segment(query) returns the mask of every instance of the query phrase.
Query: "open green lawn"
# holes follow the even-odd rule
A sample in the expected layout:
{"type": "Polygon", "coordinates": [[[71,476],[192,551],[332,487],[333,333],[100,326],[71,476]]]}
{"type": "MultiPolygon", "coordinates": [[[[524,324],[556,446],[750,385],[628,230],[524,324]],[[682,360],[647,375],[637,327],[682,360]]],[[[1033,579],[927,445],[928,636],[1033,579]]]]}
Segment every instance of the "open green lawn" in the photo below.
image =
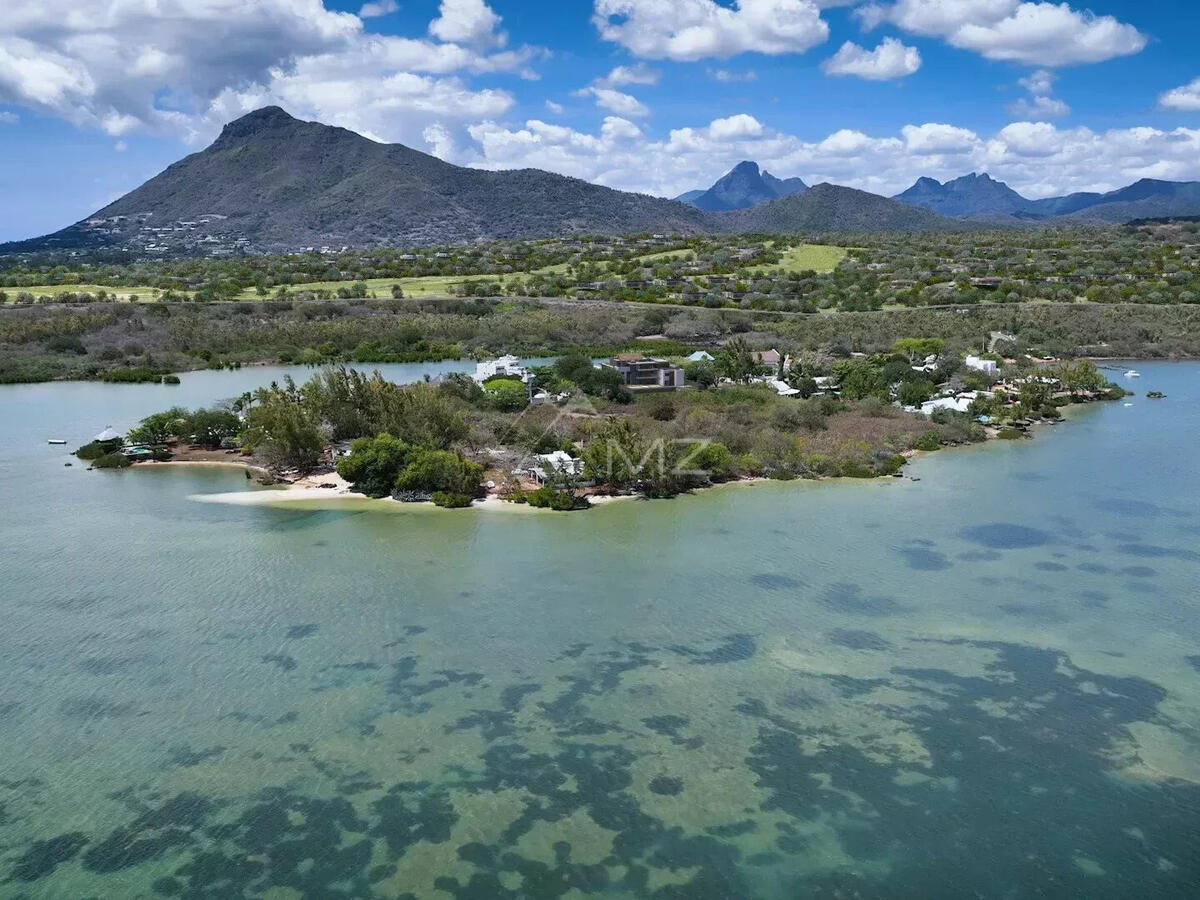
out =
{"type": "Polygon", "coordinates": [[[74,284],[72,285],[50,285],[29,287],[1,288],[8,296],[8,303],[14,303],[17,293],[29,293],[35,297],[50,296],[65,292],[84,293],[95,294],[102,290],[111,295],[116,294],[124,301],[131,295],[135,296],[139,302],[146,302],[156,299],[157,289],[145,286],[131,287],[115,287],[90,284],[74,284]]]}
{"type": "Polygon", "coordinates": [[[828,245],[804,244],[787,249],[783,254],[781,262],[776,266],[756,267],[753,271],[764,271],[776,268],[782,268],[787,271],[814,271],[820,273],[833,272],[849,252],[844,248],[828,245]]]}
{"type": "MultiPolygon", "coordinates": [[[[400,285],[406,297],[415,298],[443,297],[452,295],[452,286],[475,281],[495,281],[501,278],[497,275],[423,276],[422,277],[369,279],[365,281],[370,292],[382,297],[390,296],[392,285],[400,285]]],[[[831,272],[845,258],[847,251],[840,247],[807,244],[787,249],[779,266],[755,267],[751,272],[782,268],[788,271],[804,271],[831,272]]],[[[119,295],[123,300],[132,294],[140,302],[154,301],[157,291],[149,287],[108,287],[80,284],[5,289],[11,303],[19,290],[38,296],[52,295],[65,291],[95,293],[102,290],[119,295]]],[[[293,293],[322,290],[334,292],[355,282],[349,280],[334,282],[328,281],[291,285],[288,290],[293,293]]],[[[639,257],[643,262],[654,262],[684,256],[691,252],[686,249],[653,253],[639,257]]],[[[533,274],[558,274],[566,271],[567,263],[538,268],[533,274]]],[[[252,287],[243,291],[236,299],[247,300],[263,299],[252,287]]],[[[520,272],[505,277],[521,277],[531,273],[520,272]]]]}

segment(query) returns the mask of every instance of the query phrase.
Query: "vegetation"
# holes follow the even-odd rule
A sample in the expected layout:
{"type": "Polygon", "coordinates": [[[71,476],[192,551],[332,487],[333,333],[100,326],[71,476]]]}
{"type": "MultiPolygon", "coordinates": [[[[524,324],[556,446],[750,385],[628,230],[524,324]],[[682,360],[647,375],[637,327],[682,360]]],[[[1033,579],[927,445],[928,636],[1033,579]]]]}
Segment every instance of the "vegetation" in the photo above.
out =
{"type": "Polygon", "coordinates": [[[102,469],[119,469],[131,467],[132,463],[131,460],[123,454],[118,452],[111,452],[103,455],[92,461],[92,467],[102,469]]]}

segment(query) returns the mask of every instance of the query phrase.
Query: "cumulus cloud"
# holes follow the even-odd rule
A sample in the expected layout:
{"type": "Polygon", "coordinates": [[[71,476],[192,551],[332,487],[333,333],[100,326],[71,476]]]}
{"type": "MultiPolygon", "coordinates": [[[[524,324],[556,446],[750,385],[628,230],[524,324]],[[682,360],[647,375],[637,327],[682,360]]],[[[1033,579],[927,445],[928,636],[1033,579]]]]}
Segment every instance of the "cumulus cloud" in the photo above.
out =
{"type": "Polygon", "coordinates": [[[692,61],[707,58],[726,58],[748,51],[774,55],[804,52],[828,39],[829,28],[820,15],[820,5],[812,0],[736,0],[732,7],[708,0],[595,0],[593,21],[603,39],[619,44],[640,58],[692,61]]]}
{"type": "MultiPolygon", "coordinates": [[[[366,33],[360,17],[327,9],[322,0],[159,0],[155,2],[113,2],[109,0],[42,0],[20,5],[0,18],[0,102],[30,107],[121,138],[138,130],[177,136],[196,143],[212,137],[225,120],[262,105],[276,102],[298,115],[349,127],[371,136],[433,146],[423,136],[435,123],[462,132],[467,123],[505,114],[515,101],[506,90],[472,88],[467,77],[501,71],[532,77],[530,63],[540,52],[532,48],[505,49],[500,17],[480,0],[444,0],[429,27],[431,39],[366,33]]],[[[395,6],[387,0],[374,0],[378,11],[395,6]]]]}
{"type": "Polygon", "coordinates": [[[922,61],[919,51],[914,47],[906,46],[897,39],[889,37],[884,39],[874,50],[868,50],[852,42],[845,42],[834,56],[823,63],[821,68],[828,74],[838,76],[854,76],[868,80],[889,80],[913,74],[920,68],[922,61]]]}
{"type": "Polygon", "coordinates": [[[0,111],[0,124],[17,124],[21,121],[17,114],[10,111],[0,111]]]}
{"type": "Polygon", "coordinates": [[[360,9],[358,16],[363,19],[382,17],[397,12],[400,8],[397,0],[372,0],[363,5],[360,9]]]}
{"type": "Polygon", "coordinates": [[[619,87],[629,85],[657,85],[662,77],[660,72],[640,63],[632,66],[618,66],[613,69],[605,76],[597,80],[595,84],[607,87],[619,87]]]}
{"type": "Polygon", "coordinates": [[[561,115],[565,110],[563,105],[547,98],[545,101],[545,106],[548,111],[557,115],[561,115]]]}
{"type": "Polygon", "coordinates": [[[584,88],[575,93],[581,96],[591,96],[599,107],[615,113],[620,116],[640,118],[650,116],[650,109],[635,97],[627,93],[614,89],[593,85],[584,88]]]}
{"type": "Polygon", "coordinates": [[[977,52],[987,58],[1053,67],[1099,62],[1141,52],[1148,39],[1133,26],[1121,22],[1111,15],[1098,16],[1087,10],[1076,10],[1067,3],[1027,2],[1020,0],[897,0],[890,5],[870,4],[857,11],[865,26],[871,27],[887,22],[915,34],[941,38],[956,47],[977,52]]]}
{"type": "Polygon", "coordinates": [[[1200,76],[1190,83],[1168,91],[1160,97],[1159,103],[1163,108],[1187,111],[1200,111],[1200,76]]]}
{"type": "Polygon", "coordinates": [[[897,134],[874,135],[846,128],[814,141],[777,131],[750,115],[740,114],[699,126],[674,129],[664,138],[649,137],[627,119],[609,116],[597,134],[534,121],[516,129],[492,122],[469,128],[474,144],[464,150],[464,160],[475,166],[498,169],[532,165],[620,188],[670,197],[708,183],[742,159],[754,159],[776,174],[800,176],[810,183],[833,182],[892,196],[923,175],[945,180],[973,171],[986,171],[1033,198],[1084,190],[1108,191],[1143,177],[1183,180],[1200,178],[1200,130],[1135,128],[1096,133],[1084,128],[1062,130],[1049,123],[1013,122],[989,137],[944,122],[907,125],[897,134]]]}
{"type": "Polygon", "coordinates": [[[1009,112],[1016,117],[1039,120],[1064,117],[1070,113],[1070,107],[1065,101],[1053,96],[1053,88],[1056,77],[1055,73],[1044,69],[1036,71],[1025,77],[1018,79],[1018,85],[1027,90],[1030,96],[1018,100],[1008,106],[1009,112]]]}
{"type": "Polygon", "coordinates": [[[482,0],[442,0],[439,6],[439,16],[430,23],[429,33],[442,41],[478,46],[501,46],[507,42],[507,35],[499,29],[501,18],[482,0]]]}

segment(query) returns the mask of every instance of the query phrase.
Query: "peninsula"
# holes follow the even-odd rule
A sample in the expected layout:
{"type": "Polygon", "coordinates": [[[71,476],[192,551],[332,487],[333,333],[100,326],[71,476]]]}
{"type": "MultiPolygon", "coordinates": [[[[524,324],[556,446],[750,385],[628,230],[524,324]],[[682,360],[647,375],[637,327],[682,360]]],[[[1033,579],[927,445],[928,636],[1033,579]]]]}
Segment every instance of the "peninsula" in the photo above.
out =
{"type": "MultiPolygon", "coordinates": [[[[739,336],[716,348],[683,354],[624,353],[599,362],[579,353],[562,356],[550,366],[529,367],[513,356],[480,362],[473,375],[458,374],[405,386],[343,366],[322,368],[302,387],[289,378],[243,395],[223,408],[171,409],[149,416],[125,435],[110,429],[76,452],[99,468],[124,468],[141,461],[216,461],[251,466],[277,481],[458,508],[487,496],[561,511],[586,508],[593,498],[632,494],[659,499],[722,482],[760,478],[897,477],[911,453],[988,440],[1023,438],[1033,424],[1058,420],[1063,405],[1125,396],[1089,361],[1055,362],[988,352],[958,354],[938,338],[901,339],[887,352],[870,355],[834,348],[826,353],[783,353],[773,348],[756,348],[739,336]]],[[[666,352],[681,349],[663,341],[666,352]]]]}

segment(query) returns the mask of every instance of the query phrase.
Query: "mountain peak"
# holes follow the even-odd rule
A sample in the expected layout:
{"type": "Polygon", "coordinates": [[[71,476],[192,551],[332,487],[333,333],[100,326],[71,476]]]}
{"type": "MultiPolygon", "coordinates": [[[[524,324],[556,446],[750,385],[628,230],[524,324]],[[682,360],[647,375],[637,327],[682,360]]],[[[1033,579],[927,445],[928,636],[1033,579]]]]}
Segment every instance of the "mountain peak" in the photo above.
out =
{"type": "Polygon", "coordinates": [[[761,169],[757,162],[744,159],[708,189],[698,192],[690,192],[680,198],[701,209],[712,212],[741,209],[804,190],[807,186],[798,178],[780,179],[761,169]]]}
{"type": "Polygon", "coordinates": [[[240,117],[225,125],[217,142],[229,143],[295,124],[299,121],[280,107],[271,105],[255,110],[240,117]]]}

